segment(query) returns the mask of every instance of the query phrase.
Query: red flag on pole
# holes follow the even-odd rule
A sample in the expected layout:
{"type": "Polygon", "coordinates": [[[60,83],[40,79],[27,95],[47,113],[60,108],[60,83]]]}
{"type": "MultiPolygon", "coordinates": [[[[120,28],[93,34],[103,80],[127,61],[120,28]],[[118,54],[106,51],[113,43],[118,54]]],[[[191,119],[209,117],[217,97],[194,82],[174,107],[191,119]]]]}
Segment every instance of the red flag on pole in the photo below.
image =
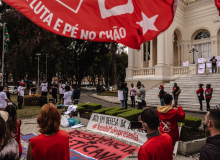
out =
{"type": "Polygon", "coordinates": [[[39,26],[51,32],[61,35],[78,39],[93,41],[108,42],[106,41],[113,42],[115,41],[123,44],[131,48],[138,49],[142,43],[153,39],[161,32],[167,29],[172,23],[176,7],[176,0],[119,0],[115,1],[109,0],[2,0],[4,1],[19,11],[39,26]]]}
{"type": "Polygon", "coordinates": [[[220,0],[215,0],[215,4],[219,12],[219,17],[220,15],[220,0]]]}

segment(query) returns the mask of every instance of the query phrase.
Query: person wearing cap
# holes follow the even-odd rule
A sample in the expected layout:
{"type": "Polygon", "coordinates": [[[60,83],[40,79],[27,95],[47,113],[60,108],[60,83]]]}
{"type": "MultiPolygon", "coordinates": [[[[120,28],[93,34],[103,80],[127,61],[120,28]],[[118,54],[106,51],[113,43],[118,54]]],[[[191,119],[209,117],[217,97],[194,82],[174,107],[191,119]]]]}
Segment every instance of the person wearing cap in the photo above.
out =
{"type": "Polygon", "coordinates": [[[160,98],[161,107],[162,106],[164,106],[164,101],[163,103],[164,99],[163,101],[165,93],[164,88],[163,84],[162,86],[161,84],[159,88],[160,90],[158,97],[160,98]]]}
{"type": "Polygon", "coordinates": [[[4,111],[0,111],[0,143],[0,160],[19,160],[19,148],[17,143],[13,137],[7,137],[6,134],[7,127],[6,123],[8,120],[9,115],[8,113],[4,111]]]}
{"type": "Polygon", "coordinates": [[[185,119],[185,114],[182,108],[183,107],[178,107],[175,105],[173,104],[172,106],[172,102],[173,98],[172,95],[168,94],[167,93],[164,97],[164,102],[165,106],[159,106],[157,107],[157,111],[159,115],[160,121],[161,121],[160,126],[159,128],[161,133],[166,133],[170,135],[173,141],[174,146],[175,144],[175,142],[179,141],[179,136],[178,121],[181,121],[185,119]],[[177,107],[177,109],[173,109],[176,107],[177,107]]]}
{"type": "Polygon", "coordinates": [[[135,108],[135,97],[136,87],[135,89],[133,82],[131,85],[130,91],[131,103],[133,104],[130,106],[135,108]]]}
{"type": "Polygon", "coordinates": [[[178,104],[178,98],[181,91],[179,87],[178,85],[177,87],[177,83],[174,83],[173,91],[172,91],[175,103],[176,107],[178,104]]]}
{"type": "Polygon", "coordinates": [[[206,86],[205,95],[207,106],[207,111],[211,110],[210,109],[210,102],[212,97],[213,89],[211,88],[211,84],[207,84],[206,86]]]}
{"type": "Polygon", "coordinates": [[[36,94],[36,84],[34,80],[30,86],[31,94],[36,94]]]}
{"type": "Polygon", "coordinates": [[[65,86],[65,88],[66,92],[65,92],[63,97],[64,101],[64,106],[70,106],[71,104],[71,98],[72,92],[70,90],[70,86],[65,86]]]}
{"type": "Polygon", "coordinates": [[[47,97],[48,87],[48,83],[46,81],[45,79],[43,83],[42,82],[40,86],[41,88],[42,94],[40,95],[47,97]]]}
{"type": "Polygon", "coordinates": [[[20,82],[20,86],[18,88],[18,109],[21,109],[21,107],[23,103],[24,91],[24,90],[27,88],[23,86],[26,85],[22,82],[20,82]]]}
{"type": "Polygon", "coordinates": [[[165,133],[161,134],[158,128],[160,122],[159,121],[159,116],[156,110],[150,107],[142,111],[141,117],[143,128],[147,133],[146,138],[147,136],[147,140],[140,148],[138,154],[138,160],[172,160],[173,158],[173,150],[174,148],[172,139],[169,134],[165,133]]]}
{"type": "Polygon", "coordinates": [[[64,80],[62,79],[60,80],[59,89],[59,100],[61,104],[63,102],[63,98],[65,91],[65,87],[64,80]]]}
{"type": "Polygon", "coordinates": [[[3,86],[0,86],[0,110],[4,110],[4,109],[7,105],[7,103],[11,100],[8,99],[6,94],[3,90],[3,86]]]}
{"type": "Polygon", "coordinates": [[[203,106],[202,102],[204,99],[204,95],[203,84],[199,84],[199,88],[196,92],[200,103],[200,107],[199,111],[202,111],[203,110],[203,106]]]}
{"type": "Polygon", "coordinates": [[[200,153],[200,160],[215,160],[220,159],[220,158],[217,157],[220,157],[220,108],[218,104],[214,109],[210,109],[210,111],[206,114],[205,119],[205,121],[203,125],[205,134],[209,136],[206,140],[206,144],[201,148],[200,153]]]}

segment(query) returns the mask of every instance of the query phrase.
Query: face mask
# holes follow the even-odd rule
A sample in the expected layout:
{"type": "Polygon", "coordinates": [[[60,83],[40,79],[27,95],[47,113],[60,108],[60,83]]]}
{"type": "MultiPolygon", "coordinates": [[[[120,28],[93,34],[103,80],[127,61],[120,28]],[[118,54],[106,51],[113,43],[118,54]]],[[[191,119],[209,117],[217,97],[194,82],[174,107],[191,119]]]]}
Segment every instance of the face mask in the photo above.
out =
{"type": "Polygon", "coordinates": [[[208,122],[205,126],[205,124],[203,124],[204,129],[204,133],[205,131],[208,126],[207,127],[208,122]]]}
{"type": "Polygon", "coordinates": [[[140,89],[140,87],[137,88],[140,89]]]}
{"type": "Polygon", "coordinates": [[[160,90],[160,87],[159,88],[160,90]]]}

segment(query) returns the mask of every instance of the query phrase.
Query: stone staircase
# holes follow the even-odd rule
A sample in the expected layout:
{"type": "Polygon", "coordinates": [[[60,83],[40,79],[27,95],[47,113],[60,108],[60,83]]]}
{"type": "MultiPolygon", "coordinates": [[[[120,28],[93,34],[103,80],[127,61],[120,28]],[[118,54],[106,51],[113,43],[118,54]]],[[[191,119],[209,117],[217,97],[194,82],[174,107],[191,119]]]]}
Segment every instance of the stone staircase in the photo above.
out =
{"type": "MultiPolygon", "coordinates": [[[[197,91],[199,87],[198,85],[200,84],[204,84],[203,88],[205,91],[206,85],[206,84],[210,84],[213,89],[213,95],[210,103],[211,107],[211,108],[218,104],[220,104],[220,74],[211,74],[205,75],[201,74],[203,75],[185,75],[178,78],[174,81],[172,81],[169,83],[164,84],[164,89],[167,93],[172,94],[172,92],[173,84],[176,82],[178,86],[179,86],[181,90],[181,94],[179,96],[179,102],[180,106],[185,107],[183,108],[199,109],[200,107],[198,99],[196,92],[197,91]]],[[[146,93],[146,103],[150,105],[160,105],[160,101],[158,97],[159,91],[159,87],[154,87],[153,89],[149,89],[146,93]]],[[[203,104],[203,110],[206,110],[206,102],[204,99],[203,104]]]]}

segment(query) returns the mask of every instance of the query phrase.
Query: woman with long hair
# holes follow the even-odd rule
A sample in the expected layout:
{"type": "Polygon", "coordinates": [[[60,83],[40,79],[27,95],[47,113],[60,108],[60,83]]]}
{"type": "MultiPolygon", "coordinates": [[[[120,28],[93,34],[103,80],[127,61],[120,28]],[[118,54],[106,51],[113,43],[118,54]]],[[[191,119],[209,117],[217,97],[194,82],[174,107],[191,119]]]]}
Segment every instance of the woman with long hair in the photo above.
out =
{"type": "Polygon", "coordinates": [[[199,88],[196,92],[200,103],[200,107],[199,111],[202,111],[203,110],[203,106],[202,102],[204,99],[204,95],[203,84],[199,84],[199,88]]]}
{"type": "Polygon", "coordinates": [[[57,108],[52,103],[48,103],[43,106],[37,119],[37,122],[39,125],[40,130],[39,131],[41,134],[35,137],[31,138],[29,142],[27,156],[27,160],[68,160],[70,159],[69,148],[69,137],[66,131],[63,131],[59,129],[61,121],[61,115],[57,108]]]}
{"type": "Polygon", "coordinates": [[[19,120],[17,115],[16,108],[12,105],[8,105],[5,109],[6,113],[7,111],[9,115],[7,122],[6,139],[6,140],[10,138],[11,137],[12,137],[17,141],[19,148],[19,157],[21,156],[22,152],[22,148],[20,140],[20,120],[19,120]]]}

